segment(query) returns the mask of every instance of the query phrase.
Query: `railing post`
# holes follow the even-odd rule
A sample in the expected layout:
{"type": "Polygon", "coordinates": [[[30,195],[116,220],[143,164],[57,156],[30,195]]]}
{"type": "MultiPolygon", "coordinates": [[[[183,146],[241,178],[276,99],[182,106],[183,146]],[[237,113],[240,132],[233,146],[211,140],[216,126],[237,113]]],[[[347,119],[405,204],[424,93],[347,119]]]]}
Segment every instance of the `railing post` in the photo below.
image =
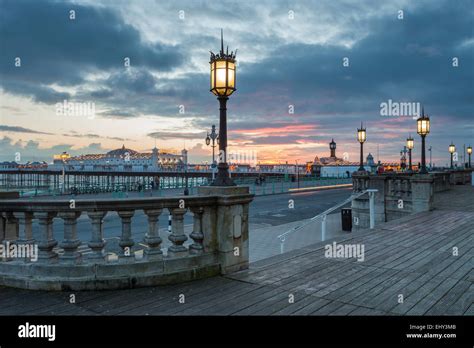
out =
{"type": "Polygon", "coordinates": [[[87,214],[91,220],[92,227],[91,234],[91,239],[88,244],[89,248],[93,251],[88,257],[88,260],[95,262],[101,262],[105,260],[104,249],[105,245],[105,241],[103,238],[103,219],[107,212],[99,211],[88,211],[87,214]]]}
{"type": "Polygon", "coordinates": [[[321,220],[322,225],[321,232],[321,241],[325,241],[326,237],[326,233],[327,221],[326,222],[327,215],[323,215],[322,218],[322,222],[321,220]]]}
{"type": "Polygon", "coordinates": [[[181,257],[187,255],[188,249],[182,245],[188,238],[184,232],[184,215],[188,209],[182,208],[169,208],[169,210],[172,215],[172,232],[168,239],[173,243],[168,249],[168,257],[181,257]]]}
{"type": "Polygon", "coordinates": [[[148,232],[145,236],[144,241],[148,246],[144,251],[144,259],[149,260],[158,260],[162,259],[162,255],[163,253],[160,246],[162,242],[162,240],[159,235],[158,225],[159,217],[162,212],[162,209],[152,209],[150,210],[146,210],[144,211],[148,218],[148,232]]]}
{"type": "Polygon", "coordinates": [[[373,189],[369,189],[367,190],[369,197],[369,213],[370,229],[373,229],[375,226],[375,193],[379,190],[373,189]]]}
{"type": "Polygon", "coordinates": [[[79,263],[81,260],[82,255],[77,250],[81,242],[77,237],[77,232],[76,228],[77,224],[77,218],[81,215],[82,211],[73,211],[69,212],[60,212],[57,216],[64,220],[64,239],[59,246],[64,249],[64,254],[59,258],[66,263],[72,264],[79,263]]]}
{"type": "Polygon", "coordinates": [[[122,233],[119,245],[122,249],[121,253],[119,254],[119,258],[123,261],[130,262],[135,260],[134,253],[131,249],[134,244],[134,242],[131,236],[131,221],[134,214],[133,210],[129,211],[118,211],[118,215],[120,216],[122,224],[122,233]]]}
{"type": "Polygon", "coordinates": [[[38,242],[38,247],[39,251],[38,256],[38,262],[45,263],[50,263],[55,262],[58,256],[56,252],[53,251],[53,249],[58,243],[53,236],[53,219],[56,215],[56,213],[48,212],[35,212],[34,215],[39,221],[39,223],[41,234],[41,238],[38,242]]]}
{"type": "Polygon", "coordinates": [[[3,216],[3,213],[0,212],[0,243],[1,241],[2,243],[5,238],[5,224],[6,220],[3,216]]]}
{"type": "Polygon", "coordinates": [[[194,242],[189,248],[191,254],[201,254],[203,251],[203,243],[204,235],[202,231],[202,219],[204,211],[204,208],[200,207],[195,208],[190,208],[193,213],[193,221],[194,219],[193,232],[189,235],[194,242]]]}

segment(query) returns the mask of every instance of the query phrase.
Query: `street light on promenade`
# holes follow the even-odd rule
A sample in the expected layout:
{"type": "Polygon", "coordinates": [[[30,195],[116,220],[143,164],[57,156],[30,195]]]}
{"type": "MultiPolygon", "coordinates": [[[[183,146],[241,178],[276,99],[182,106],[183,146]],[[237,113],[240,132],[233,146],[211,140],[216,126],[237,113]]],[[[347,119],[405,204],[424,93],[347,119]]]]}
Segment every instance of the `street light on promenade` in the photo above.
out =
{"type": "Polygon", "coordinates": [[[417,132],[421,137],[422,142],[421,157],[421,170],[418,172],[421,174],[427,174],[428,172],[426,168],[426,164],[425,143],[425,139],[427,135],[430,131],[430,121],[429,116],[425,116],[424,113],[424,106],[422,109],[422,116],[417,119],[417,132]]]}
{"type": "Polygon", "coordinates": [[[217,132],[216,131],[215,125],[212,125],[211,132],[212,133],[207,133],[207,136],[205,140],[207,146],[211,146],[212,148],[212,166],[211,164],[212,172],[212,179],[214,182],[215,176],[215,170],[216,166],[215,157],[215,153],[216,141],[218,145],[219,143],[219,136],[217,132]]]}
{"type": "Polygon", "coordinates": [[[448,148],[450,155],[450,168],[452,169],[454,168],[453,163],[453,155],[456,150],[456,148],[452,141],[448,148]]]}
{"type": "Polygon", "coordinates": [[[365,169],[363,163],[363,145],[366,140],[366,130],[363,126],[361,121],[361,128],[358,128],[357,133],[357,139],[359,142],[361,146],[360,149],[360,164],[359,171],[365,171],[365,169]]]}
{"type": "Polygon", "coordinates": [[[221,51],[217,54],[211,52],[210,63],[211,74],[210,79],[210,91],[217,96],[220,106],[219,139],[219,160],[217,177],[212,182],[211,186],[235,186],[235,184],[229,176],[229,167],[227,161],[227,109],[226,105],[230,95],[235,91],[236,71],[235,61],[236,53],[232,52],[229,55],[228,48],[224,53],[223,35],[221,29],[221,51]]]}
{"type": "Polygon", "coordinates": [[[471,161],[472,147],[470,146],[467,147],[468,159],[468,168],[471,168],[471,161]]]}
{"type": "Polygon", "coordinates": [[[407,139],[407,144],[409,159],[409,165],[408,172],[411,173],[412,173],[412,150],[414,147],[414,140],[410,135],[407,139]]]}
{"type": "Polygon", "coordinates": [[[62,175],[62,182],[61,193],[64,193],[65,191],[65,173],[66,159],[69,157],[67,153],[65,152],[63,152],[60,156],[60,157],[62,161],[63,166],[62,175]]]}

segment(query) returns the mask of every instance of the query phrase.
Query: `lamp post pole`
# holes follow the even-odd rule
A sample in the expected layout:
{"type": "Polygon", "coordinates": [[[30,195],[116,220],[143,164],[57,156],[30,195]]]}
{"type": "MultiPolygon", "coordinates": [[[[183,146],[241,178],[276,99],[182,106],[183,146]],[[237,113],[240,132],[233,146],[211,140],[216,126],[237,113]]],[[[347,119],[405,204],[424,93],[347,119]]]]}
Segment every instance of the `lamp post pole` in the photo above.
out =
{"type": "Polygon", "coordinates": [[[212,175],[212,180],[214,180],[215,176],[215,169],[216,165],[215,156],[216,139],[218,144],[219,144],[219,137],[215,130],[215,125],[212,125],[211,129],[211,133],[208,133],[206,139],[205,138],[206,145],[211,146],[212,148],[212,163],[211,167],[212,175]]]}
{"type": "Polygon", "coordinates": [[[426,167],[425,149],[425,139],[426,135],[421,135],[422,144],[421,151],[421,167],[420,174],[426,174],[428,173],[426,167]]]}
{"type": "Polygon", "coordinates": [[[432,146],[430,146],[428,150],[429,150],[430,154],[430,164],[429,166],[431,171],[432,169],[432,146]]]}
{"type": "Polygon", "coordinates": [[[228,98],[227,96],[219,96],[218,98],[220,107],[219,140],[219,155],[218,172],[216,177],[212,184],[214,186],[235,186],[235,184],[229,176],[229,167],[227,161],[227,108],[226,106],[228,98]]]}
{"type": "Polygon", "coordinates": [[[185,167],[185,184],[184,195],[187,196],[189,195],[188,182],[188,167],[187,158],[186,156],[185,167]]]}

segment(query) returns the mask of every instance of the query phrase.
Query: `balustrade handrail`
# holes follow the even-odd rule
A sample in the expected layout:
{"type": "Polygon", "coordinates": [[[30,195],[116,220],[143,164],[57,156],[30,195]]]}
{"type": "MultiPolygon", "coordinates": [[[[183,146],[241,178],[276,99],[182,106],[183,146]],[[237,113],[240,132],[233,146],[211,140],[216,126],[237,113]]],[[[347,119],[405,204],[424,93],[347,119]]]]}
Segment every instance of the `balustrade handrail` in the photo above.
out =
{"type": "MultiPolygon", "coordinates": [[[[132,209],[135,210],[166,208],[179,208],[183,200],[186,207],[191,207],[215,205],[226,205],[226,196],[176,196],[174,197],[148,197],[109,199],[111,198],[81,199],[74,198],[57,200],[33,199],[35,200],[23,199],[14,199],[0,200],[0,212],[25,212],[42,211],[46,212],[51,211],[84,211],[89,210],[93,211],[108,210],[112,211],[132,209]],[[73,199],[75,208],[71,208],[71,202],[73,199]]],[[[245,194],[247,195],[236,195],[232,196],[232,205],[240,201],[244,202],[254,195],[245,194]]]]}
{"type": "Polygon", "coordinates": [[[367,193],[369,192],[366,190],[355,194],[352,194],[349,198],[338,204],[332,207],[321,213],[320,213],[301,224],[277,236],[277,238],[281,240],[279,241],[284,241],[287,235],[291,234],[315,221],[316,220],[324,216],[329,214],[335,210],[347,204],[353,200],[358,198],[367,193]]]}

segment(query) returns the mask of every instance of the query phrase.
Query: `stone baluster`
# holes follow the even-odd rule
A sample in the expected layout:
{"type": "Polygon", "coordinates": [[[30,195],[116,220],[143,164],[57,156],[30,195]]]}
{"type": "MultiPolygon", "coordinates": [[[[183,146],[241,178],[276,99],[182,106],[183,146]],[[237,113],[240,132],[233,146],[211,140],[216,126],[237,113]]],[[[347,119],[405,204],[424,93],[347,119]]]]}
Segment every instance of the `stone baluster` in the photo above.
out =
{"type": "Polygon", "coordinates": [[[92,253],[88,255],[88,260],[95,262],[102,262],[105,260],[106,256],[104,252],[105,245],[105,241],[103,237],[103,219],[107,212],[99,211],[88,211],[87,214],[91,220],[92,228],[91,235],[91,239],[88,244],[89,247],[92,251],[92,253]]]}
{"type": "Polygon", "coordinates": [[[172,215],[172,231],[168,239],[173,243],[168,249],[168,257],[182,257],[188,255],[188,250],[183,244],[188,238],[184,232],[184,215],[188,209],[182,208],[169,208],[169,210],[172,215]]]}
{"type": "Polygon", "coordinates": [[[16,214],[9,212],[5,214],[5,229],[3,243],[3,250],[5,250],[5,258],[2,259],[5,261],[12,261],[13,259],[11,256],[10,250],[12,250],[12,244],[16,244],[18,242],[19,234],[19,217],[22,215],[19,213],[16,214]]]}
{"type": "Polygon", "coordinates": [[[135,260],[134,253],[131,249],[134,244],[134,242],[131,236],[131,221],[134,214],[133,210],[129,211],[118,211],[118,215],[120,216],[122,223],[122,233],[119,245],[122,249],[121,253],[119,255],[120,261],[130,262],[135,260]]]}
{"type": "Polygon", "coordinates": [[[64,249],[64,254],[60,257],[61,261],[64,261],[65,263],[72,264],[80,263],[81,259],[81,253],[77,250],[81,242],[77,237],[77,232],[76,228],[77,224],[77,218],[81,215],[81,211],[72,211],[68,212],[60,212],[57,216],[64,220],[64,240],[60,243],[60,247],[64,249]]]}
{"type": "Polygon", "coordinates": [[[162,212],[162,209],[152,209],[144,211],[148,218],[148,232],[145,237],[144,241],[149,247],[144,250],[144,259],[149,260],[158,260],[162,259],[162,255],[163,253],[160,246],[162,242],[162,240],[159,235],[159,229],[158,221],[159,217],[162,212]]]}
{"type": "Polygon", "coordinates": [[[22,236],[19,236],[18,242],[21,243],[30,244],[34,243],[34,241],[32,231],[32,227],[33,213],[31,212],[27,212],[23,213],[14,213],[15,217],[20,221],[20,225],[23,226],[23,231],[22,236]]]}
{"type": "Polygon", "coordinates": [[[18,219],[13,213],[9,212],[6,215],[5,236],[5,240],[10,241],[16,241],[19,237],[19,228],[18,219]]]}
{"type": "Polygon", "coordinates": [[[26,245],[22,246],[22,250],[28,253],[23,259],[26,261],[30,260],[35,259],[37,255],[33,255],[34,249],[34,244],[33,246],[34,240],[32,234],[32,225],[33,213],[29,212],[23,213],[14,213],[15,218],[18,220],[19,224],[22,228],[21,235],[19,235],[17,240],[13,243],[20,245],[26,245]]]}
{"type": "Polygon", "coordinates": [[[38,257],[38,261],[42,263],[51,263],[56,261],[58,256],[56,252],[53,251],[53,249],[58,243],[53,236],[53,219],[56,215],[56,213],[48,212],[35,212],[34,217],[38,219],[40,228],[41,238],[38,242],[38,246],[39,252],[38,257]]]}
{"type": "Polygon", "coordinates": [[[193,225],[193,231],[190,235],[191,239],[195,242],[189,247],[190,254],[200,254],[204,252],[203,243],[204,235],[202,229],[202,225],[203,227],[202,221],[204,210],[202,207],[190,208],[193,213],[194,224],[193,225]]]}

